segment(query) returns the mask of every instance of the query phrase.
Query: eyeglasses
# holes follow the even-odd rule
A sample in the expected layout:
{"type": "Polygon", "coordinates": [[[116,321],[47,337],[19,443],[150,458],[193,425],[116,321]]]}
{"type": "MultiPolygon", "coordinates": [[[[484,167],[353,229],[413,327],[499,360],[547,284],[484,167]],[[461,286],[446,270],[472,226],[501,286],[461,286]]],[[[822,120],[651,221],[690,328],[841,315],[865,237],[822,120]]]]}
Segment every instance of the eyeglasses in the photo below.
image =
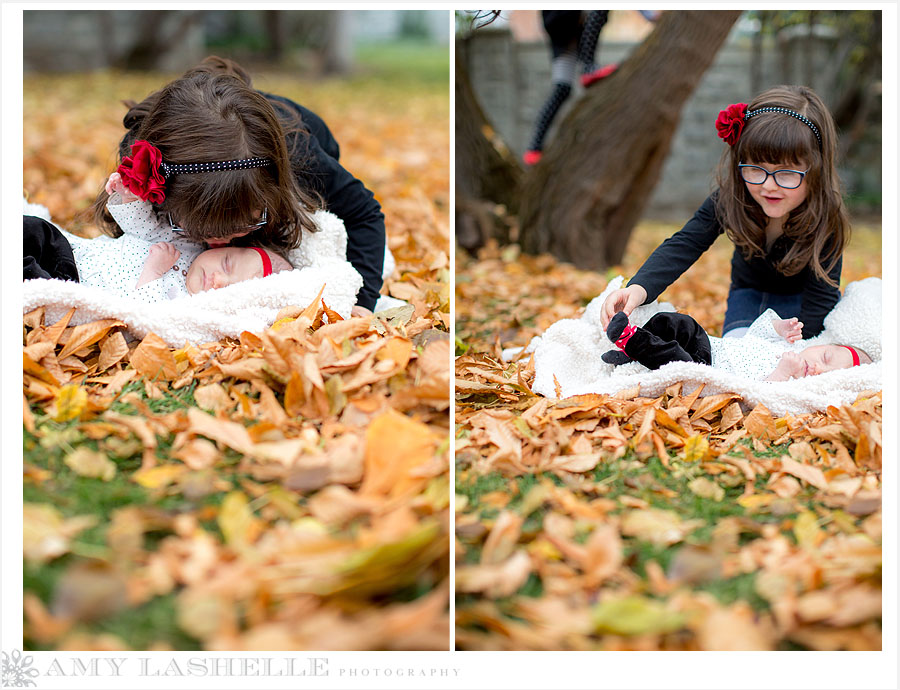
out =
{"type": "MultiPolygon", "coordinates": [[[[259,222],[235,230],[228,238],[238,237],[243,236],[267,224],[267,207],[264,207],[263,213],[259,222]]],[[[167,212],[167,218],[170,226],[178,231],[183,233],[183,229],[176,223],[171,214],[167,212]]]]}
{"type": "Polygon", "coordinates": [[[787,189],[795,189],[801,185],[804,177],[810,170],[800,171],[788,169],[783,169],[770,172],[759,166],[747,164],[739,164],[739,168],[742,179],[749,184],[758,185],[764,184],[771,175],[778,186],[787,189]]]}

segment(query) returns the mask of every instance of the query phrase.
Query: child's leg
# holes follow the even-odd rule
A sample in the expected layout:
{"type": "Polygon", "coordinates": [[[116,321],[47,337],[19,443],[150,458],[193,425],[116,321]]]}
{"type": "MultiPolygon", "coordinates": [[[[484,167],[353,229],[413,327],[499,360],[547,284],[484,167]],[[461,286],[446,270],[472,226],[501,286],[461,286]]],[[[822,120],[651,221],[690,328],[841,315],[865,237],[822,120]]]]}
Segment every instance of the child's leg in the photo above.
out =
{"type": "MultiPolygon", "coordinates": [[[[711,350],[708,336],[699,324],[689,315],[674,313],[659,313],[650,318],[643,327],[637,327],[622,346],[627,355],[650,369],[657,369],[670,362],[681,361],[711,364],[711,350]]],[[[607,336],[613,341],[618,340],[627,326],[627,318],[621,311],[612,318],[607,330],[607,336]]]]}
{"type": "Polygon", "coordinates": [[[600,32],[603,27],[607,22],[609,12],[606,10],[593,10],[588,13],[578,45],[578,60],[582,67],[582,74],[588,74],[598,68],[594,60],[595,54],[600,32]]]}
{"type": "Polygon", "coordinates": [[[576,60],[573,53],[564,53],[553,59],[551,68],[552,72],[552,90],[538,114],[535,125],[535,129],[528,149],[529,153],[542,151],[544,140],[549,129],[560,108],[571,94],[575,76],[576,60]]]}
{"type": "Polygon", "coordinates": [[[23,220],[23,280],[42,278],[54,278],[79,282],[78,274],[72,249],[68,241],[54,225],[38,217],[24,215],[23,220]]]}

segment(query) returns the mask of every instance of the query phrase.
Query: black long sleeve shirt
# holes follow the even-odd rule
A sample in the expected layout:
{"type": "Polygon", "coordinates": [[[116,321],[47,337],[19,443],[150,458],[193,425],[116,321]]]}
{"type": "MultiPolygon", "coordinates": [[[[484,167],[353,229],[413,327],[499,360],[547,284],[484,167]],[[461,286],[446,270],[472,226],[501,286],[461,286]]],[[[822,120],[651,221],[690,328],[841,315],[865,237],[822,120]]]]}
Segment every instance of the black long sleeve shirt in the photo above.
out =
{"type": "MultiPolygon", "coordinates": [[[[783,235],[774,241],[764,257],[746,258],[736,246],[731,263],[731,289],[750,288],[774,294],[802,294],[802,306],[798,317],[803,323],[803,338],[811,338],[823,331],[825,318],[840,298],[840,291],[817,277],[809,265],[793,276],[787,276],[777,270],[776,265],[786,254],[792,240],[783,235]]],[[[647,292],[646,304],[654,300],[701,256],[725,230],[717,218],[714,195],[708,197],[684,227],[666,240],[652,253],[628,283],[642,286],[647,292]]],[[[829,273],[829,277],[839,284],[843,260],[839,258],[829,273]]]]}
{"type": "Polygon", "coordinates": [[[339,164],[339,145],[323,120],[312,111],[284,97],[263,93],[268,98],[299,114],[303,124],[310,135],[296,145],[292,135],[288,136],[288,150],[293,152],[294,162],[302,172],[297,175],[301,186],[314,189],[321,195],[327,208],[344,222],[347,232],[347,259],[361,275],[364,282],[357,296],[357,304],[368,309],[373,309],[382,285],[382,275],[386,238],[384,218],[380,205],[370,190],[339,164]]]}

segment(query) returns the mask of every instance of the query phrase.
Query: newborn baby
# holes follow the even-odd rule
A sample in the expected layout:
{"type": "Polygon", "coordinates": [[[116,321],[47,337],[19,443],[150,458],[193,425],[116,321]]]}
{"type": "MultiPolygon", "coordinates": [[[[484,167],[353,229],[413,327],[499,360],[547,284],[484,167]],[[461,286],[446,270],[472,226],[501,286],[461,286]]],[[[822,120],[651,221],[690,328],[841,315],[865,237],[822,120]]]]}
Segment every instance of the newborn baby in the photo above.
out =
{"type": "MultiPolygon", "coordinates": [[[[260,278],[292,268],[288,261],[273,251],[257,247],[245,247],[228,246],[204,251],[195,257],[184,275],[184,285],[189,295],[223,287],[254,278],[260,278]]],[[[173,267],[177,273],[177,263],[181,253],[175,245],[169,242],[154,243],[149,249],[148,256],[135,288],[140,288],[153,281],[163,278],[173,267]]]]}
{"type": "Polygon", "coordinates": [[[80,283],[103,288],[114,294],[136,298],[149,303],[164,301],[221,287],[253,277],[260,277],[293,268],[288,262],[274,251],[254,248],[228,246],[204,251],[201,246],[184,239],[165,217],[157,214],[149,202],[142,201],[126,191],[114,173],[109,182],[107,208],[124,233],[118,237],[103,236],[87,240],[60,229],[71,247],[80,283]]]}
{"type": "Polygon", "coordinates": [[[635,360],[651,369],[657,369],[670,362],[679,361],[702,363],[751,378],[772,381],[784,381],[870,363],[872,359],[860,348],[843,345],[820,345],[808,347],[798,352],[788,346],[800,340],[803,326],[796,318],[784,320],[770,309],[757,318],[742,338],[711,338],[690,315],[675,313],[657,313],[641,327],[631,326],[624,311],[616,313],[607,327],[607,337],[619,348],[602,354],[603,361],[617,365],[635,360]]]}

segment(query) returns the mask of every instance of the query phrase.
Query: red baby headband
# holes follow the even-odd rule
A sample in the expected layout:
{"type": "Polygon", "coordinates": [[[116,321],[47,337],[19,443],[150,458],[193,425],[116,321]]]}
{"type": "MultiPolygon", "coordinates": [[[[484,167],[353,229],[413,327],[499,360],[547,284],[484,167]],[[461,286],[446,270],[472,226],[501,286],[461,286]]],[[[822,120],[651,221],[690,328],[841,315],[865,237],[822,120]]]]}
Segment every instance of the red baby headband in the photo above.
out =
{"type": "Polygon", "coordinates": [[[860,366],[860,359],[858,354],[856,350],[849,346],[843,345],[841,346],[846,348],[850,351],[852,355],[852,359],[853,363],[852,366],[860,366]]]}
{"type": "Polygon", "coordinates": [[[196,173],[264,167],[272,163],[271,159],[259,157],[228,161],[181,164],[168,164],[163,162],[160,150],[145,140],[136,140],[131,147],[132,155],[124,158],[118,169],[125,187],[142,200],[158,204],[165,200],[165,186],[167,178],[175,174],[196,173]]]}
{"type": "MultiPolygon", "coordinates": [[[[266,251],[261,248],[257,247],[249,247],[253,249],[258,252],[262,259],[263,265],[263,278],[272,274],[272,265],[271,260],[266,251]]],[[[858,360],[858,356],[856,359],[858,360]]]]}

